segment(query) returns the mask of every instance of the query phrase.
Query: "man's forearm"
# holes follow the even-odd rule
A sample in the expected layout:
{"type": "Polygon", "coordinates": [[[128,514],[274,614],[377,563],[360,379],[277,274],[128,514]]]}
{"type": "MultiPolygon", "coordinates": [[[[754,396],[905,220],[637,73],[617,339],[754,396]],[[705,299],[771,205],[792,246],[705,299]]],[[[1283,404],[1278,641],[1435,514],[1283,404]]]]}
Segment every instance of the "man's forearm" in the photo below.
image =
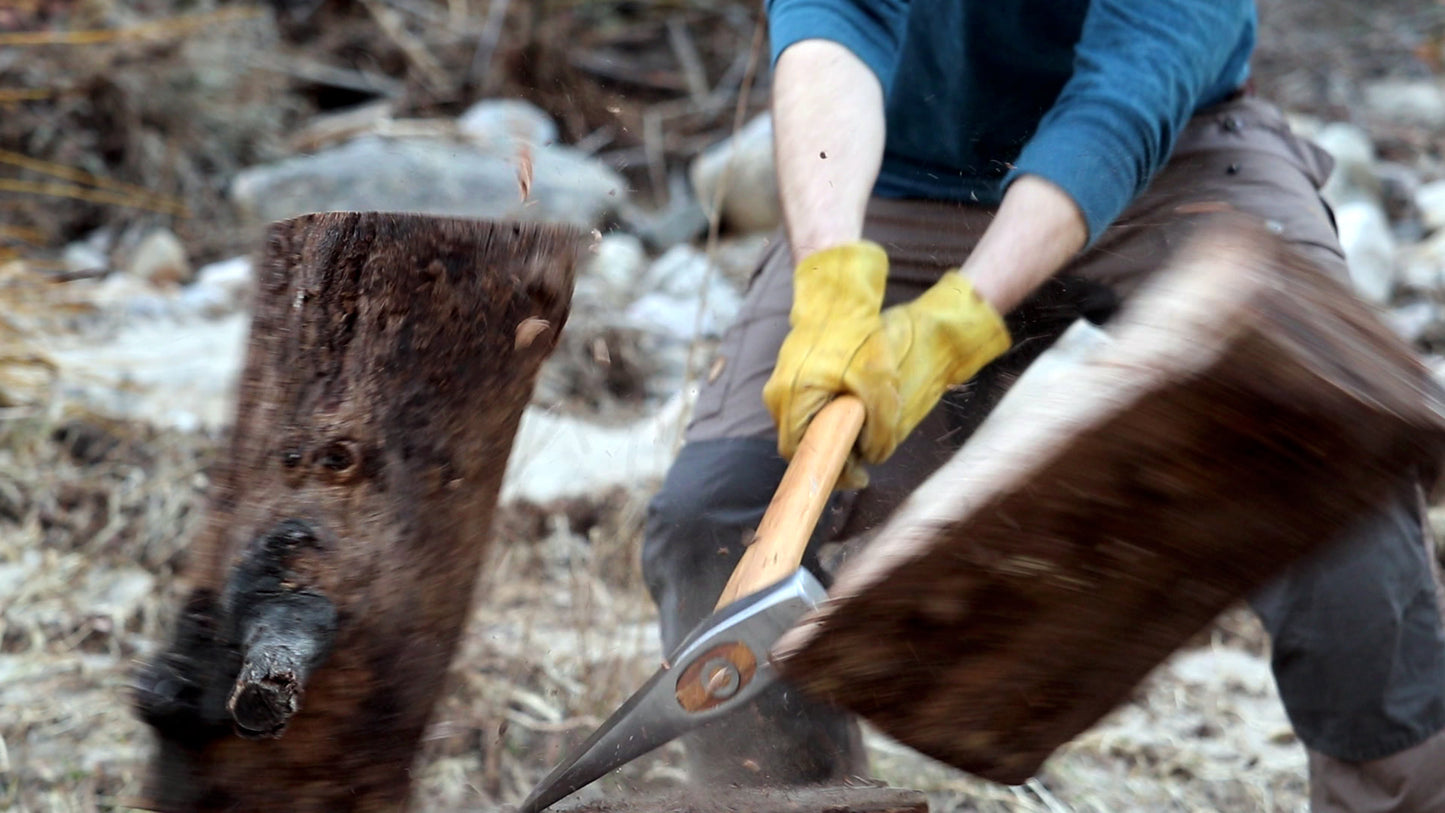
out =
{"type": "Polygon", "coordinates": [[[1044,282],[1060,270],[1085,244],[1089,233],[1082,212],[1070,196],[1053,183],[1033,175],[1023,175],[1010,184],[995,217],[962,267],[962,272],[971,279],[977,293],[1000,314],[1007,314],[1044,282]]]}
{"type": "Polygon", "coordinates": [[[883,93],[875,74],[847,48],[827,40],[806,40],[789,47],[778,59],[773,86],[773,114],[777,171],[784,216],[795,262],[815,251],[860,239],[866,206],[881,163],[885,135],[883,93]]]}

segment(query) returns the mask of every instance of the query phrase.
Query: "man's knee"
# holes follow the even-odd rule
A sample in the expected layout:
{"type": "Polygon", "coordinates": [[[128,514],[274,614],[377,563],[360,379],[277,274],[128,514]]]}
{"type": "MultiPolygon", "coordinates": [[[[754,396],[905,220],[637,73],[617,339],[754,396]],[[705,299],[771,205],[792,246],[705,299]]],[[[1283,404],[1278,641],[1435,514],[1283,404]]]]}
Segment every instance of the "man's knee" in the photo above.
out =
{"type": "Polygon", "coordinates": [[[1340,760],[1358,761],[1378,759],[1427,739],[1445,727],[1445,636],[1422,533],[1418,500],[1405,495],[1355,527],[1339,543],[1314,560],[1302,562],[1252,600],[1273,639],[1274,671],[1287,710],[1305,746],[1340,760]]]}

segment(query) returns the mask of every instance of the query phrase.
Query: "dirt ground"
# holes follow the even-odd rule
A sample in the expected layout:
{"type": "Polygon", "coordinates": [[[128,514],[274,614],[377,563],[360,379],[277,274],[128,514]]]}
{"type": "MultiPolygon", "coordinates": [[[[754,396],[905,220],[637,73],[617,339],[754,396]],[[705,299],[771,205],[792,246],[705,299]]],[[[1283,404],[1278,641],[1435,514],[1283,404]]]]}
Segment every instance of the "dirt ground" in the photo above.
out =
{"type": "MultiPolygon", "coordinates": [[[[175,231],[199,263],[249,251],[256,235],[242,226],[226,200],[226,180],[241,167],[289,155],[298,132],[317,115],[367,98],[389,99],[399,116],[453,116],[478,97],[503,94],[532,99],[557,117],[565,141],[590,143],[598,156],[626,174],[644,205],[664,202],[668,177],[729,126],[736,94],[706,105],[691,97],[668,33],[668,19],[683,21],[708,81],[737,90],[756,31],[756,9],[742,2],[579,3],[562,0],[270,0],[21,0],[0,10],[0,267],[12,259],[60,276],[62,247],[104,226],[124,242],[159,224],[175,231]],[[402,15],[401,28],[384,31],[385,10],[402,15]],[[127,35],[65,35],[93,28],[127,35]]],[[[36,411],[0,402],[0,809],[39,813],[127,810],[134,800],[149,742],[125,695],[131,669],[165,637],[223,430],[184,431],[117,419],[58,402],[36,411]]],[[[490,810],[518,802],[563,752],[601,722],[658,664],[655,617],[638,572],[641,520],[652,479],[582,498],[503,507],[472,620],[415,771],[415,808],[422,811],[490,810]]],[[[1007,789],[971,779],[870,734],[874,770],[883,782],[927,791],[933,811],[1305,811],[1304,757],[1283,716],[1268,673],[1268,642],[1250,614],[1237,609],[1157,673],[1105,723],[1064,750],[1027,786],[1007,789]]],[[[1445,55],[1445,5],[1418,0],[1261,0],[1260,90],[1297,112],[1365,125],[1384,156],[1439,178],[1445,136],[1369,117],[1360,105],[1360,83],[1373,77],[1439,75],[1445,55]]],[[[578,794],[580,802],[678,788],[683,778],[675,745],[578,794]]],[[[0,358],[10,352],[25,291],[11,286],[0,300],[0,358]]],[[[72,330],[76,313],[49,311],[25,325],[72,330]]],[[[768,80],[763,68],[748,109],[761,109],[768,80]]]]}

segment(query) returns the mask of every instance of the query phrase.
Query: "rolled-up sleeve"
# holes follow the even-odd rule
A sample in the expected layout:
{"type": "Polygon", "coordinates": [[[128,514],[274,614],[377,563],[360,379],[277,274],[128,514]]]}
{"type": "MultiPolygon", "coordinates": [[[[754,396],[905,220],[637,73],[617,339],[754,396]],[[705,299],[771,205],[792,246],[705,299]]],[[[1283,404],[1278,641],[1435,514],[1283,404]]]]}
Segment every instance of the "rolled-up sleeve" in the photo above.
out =
{"type": "MultiPolygon", "coordinates": [[[[1241,43],[1252,47],[1254,16],[1250,0],[1096,0],[1090,5],[1076,50],[1073,74],[1004,179],[1005,186],[1021,174],[1035,174],[1055,183],[1072,197],[1085,216],[1091,244],[1145,187],[1168,158],[1180,132],[1206,94],[1240,56],[1241,43]]],[[[1241,79],[1248,61],[1241,64],[1241,79]]]]}
{"type": "Polygon", "coordinates": [[[825,39],[838,43],[851,51],[875,73],[885,91],[889,88],[906,27],[907,0],[768,0],[766,7],[773,65],[789,46],[805,39],[825,39]]]}

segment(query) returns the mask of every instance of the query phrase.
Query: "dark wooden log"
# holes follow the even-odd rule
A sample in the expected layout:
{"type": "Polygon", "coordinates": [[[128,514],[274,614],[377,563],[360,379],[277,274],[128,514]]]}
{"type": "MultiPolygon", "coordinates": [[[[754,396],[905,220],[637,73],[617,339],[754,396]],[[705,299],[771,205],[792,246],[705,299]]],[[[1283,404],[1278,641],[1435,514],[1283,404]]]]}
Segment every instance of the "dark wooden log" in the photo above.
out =
{"type": "Polygon", "coordinates": [[[269,229],[232,439],[211,491],[208,523],[196,541],[190,592],[171,645],[137,675],[136,704],[160,740],[144,796],[150,808],[163,811],[380,811],[404,807],[412,759],[467,616],[507,458],[541,363],[552,349],[567,317],[582,235],[576,229],[374,213],[328,213],[279,222],[269,229]]]}
{"type": "Polygon", "coordinates": [[[1263,230],[1232,221],[1203,235],[1120,315],[1109,344],[994,417],[881,528],[873,544],[843,566],[825,607],[781,640],[775,653],[786,676],[815,694],[858,712],[894,738],[944,762],[998,782],[1022,783],[1057,749],[1116,707],[1151,670],[1236,600],[1323,545],[1391,494],[1409,493],[1415,475],[1432,482],[1445,449],[1440,393],[1415,355],[1344,287],[1320,273],[1263,230]]]}
{"type": "Polygon", "coordinates": [[[621,797],[605,801],[558,808],[559,813],[929,813],[928,798],[919,791],[885,787],[837,787],[819,786],[786,788],[710,788],[704,791],[685,790],[668,793],[621,797]]]}

